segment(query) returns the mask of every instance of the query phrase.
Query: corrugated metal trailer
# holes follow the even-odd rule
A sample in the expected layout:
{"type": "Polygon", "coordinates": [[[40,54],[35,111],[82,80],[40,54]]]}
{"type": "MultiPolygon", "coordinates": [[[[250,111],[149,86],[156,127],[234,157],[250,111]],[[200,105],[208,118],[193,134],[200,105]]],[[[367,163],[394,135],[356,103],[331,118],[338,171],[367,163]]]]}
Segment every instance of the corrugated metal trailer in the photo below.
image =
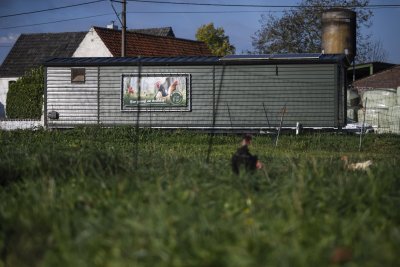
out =
{"type": "Polygon", "coordinates": [[[346,115],[346,84],[345,77],[346,63],[344,55],[305,54],[287,54],[283,55],[263,55],[215,57],[127,58],[56,58],[46,62],[45,111],[47,115],[45,125],[50,128],[65,128],[86,125],[114,126],[123,125],[137,125],[141,127],[172,128],[235,130],[258,130],[278,127],[283,119],[282,126],[293,128],[298,121],[303,127],[318,128],[339,128],[345,125],[346,115]]]}

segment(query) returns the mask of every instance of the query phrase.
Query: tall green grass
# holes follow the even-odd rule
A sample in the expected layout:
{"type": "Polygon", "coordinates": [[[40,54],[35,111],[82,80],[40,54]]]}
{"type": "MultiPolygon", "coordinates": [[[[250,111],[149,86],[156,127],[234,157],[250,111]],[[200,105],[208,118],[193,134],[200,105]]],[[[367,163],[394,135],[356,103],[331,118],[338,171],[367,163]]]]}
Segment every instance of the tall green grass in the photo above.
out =
{"type": "Polygon", "coordinates": [[[245,173],[235,176],[230,169],[229,160],[241,137],[233,135],[215,135],[210,164],[206,163],[209,135],[182,131],[168,132],[153,130],[141,130],[137,132],[131,128],[106,129],[84,128],[67,131],[0,132],[0,178],[0,266],[336,266],[330,261],[335,248],[346,248],[352,255],[346,266],[398,266],[398,249],[400,245],[400,191],[399,168],[400,137],[369,135],[365,137],[362,152],[358,152],[358,137],[329,134],[313,134],[301,136],[283,135],[276,149],[270,136],[255,136],[252,150],[266,165],[264,170],[253,174],[245,173]],[[375,163],[368,172],[351,172],[346,170],[339,158],[345,154],[353,161],[373,159],[375,163]]]}

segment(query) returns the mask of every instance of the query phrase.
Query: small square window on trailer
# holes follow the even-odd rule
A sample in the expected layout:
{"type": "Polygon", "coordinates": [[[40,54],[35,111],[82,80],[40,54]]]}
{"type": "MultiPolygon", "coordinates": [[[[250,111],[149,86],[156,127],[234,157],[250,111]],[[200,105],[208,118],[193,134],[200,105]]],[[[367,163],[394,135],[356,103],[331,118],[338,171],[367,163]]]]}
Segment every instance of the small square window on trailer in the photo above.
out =
{"type": "Polygon", "coordinates": [[[71,83],[85,83],[85,68],[71,68],[71,83]]]}
{"type": "Polygon", "coordinates": [[[46,116],[45,125],[49,128],[68,128],[85,125],[118,126],[139,124],[139,127],[201,129],[207,130],[216,129],[227,132],[243,130],[261,130],[279,127],[294,128],[298,122],[305,128],[340,128],[346,124],[346,69],[348,65],[345,55],[327,54],[276,54],[274,55],[255,55],[216,57],[187,57],[77,58],[53,59],[46,62],[45,112],[53,116],[46,116]]]}

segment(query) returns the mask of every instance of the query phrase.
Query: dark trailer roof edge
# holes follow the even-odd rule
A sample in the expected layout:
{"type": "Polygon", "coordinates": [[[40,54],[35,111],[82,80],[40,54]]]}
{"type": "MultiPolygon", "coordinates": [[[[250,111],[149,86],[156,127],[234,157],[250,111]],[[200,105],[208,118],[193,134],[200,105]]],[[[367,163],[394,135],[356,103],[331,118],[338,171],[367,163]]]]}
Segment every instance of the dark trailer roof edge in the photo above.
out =
{"type": "Polygon", "coordinates": [[[231,55],[223,57],[209,56],[190,56],[168,57],[86,57],[64,58],[53,58],[44,62],[44,66],[48,67],[77,66],[131,66],[140,65],[148,66],[169,65],[173,66],[186,65],[245,65],[260,64],[270,65],[279,64],[307,64],[311,63],[318,64],[324,64],[331,63],[344,64],[348,65],[347,59],[344,54],[266,54],[262,55],[231,55]]]}

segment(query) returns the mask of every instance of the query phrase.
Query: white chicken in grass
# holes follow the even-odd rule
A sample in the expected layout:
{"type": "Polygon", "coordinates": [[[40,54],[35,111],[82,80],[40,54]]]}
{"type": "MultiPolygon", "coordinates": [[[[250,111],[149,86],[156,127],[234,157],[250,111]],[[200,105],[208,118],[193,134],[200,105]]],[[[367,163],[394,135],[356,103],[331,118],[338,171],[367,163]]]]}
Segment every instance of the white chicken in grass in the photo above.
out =
{"type": "Polygon", "coordinates": [[[345,155],[341,157],[341,159],[344,163],[345,168],[349,169],[350,170],[361,170],[365,171],[369,169],[369,168],[373,163],[373,161],[372,160],[368,160],[363,162],[353,163],[349,163],[348,160],[348,156],[345,156],[345,155]]]}

